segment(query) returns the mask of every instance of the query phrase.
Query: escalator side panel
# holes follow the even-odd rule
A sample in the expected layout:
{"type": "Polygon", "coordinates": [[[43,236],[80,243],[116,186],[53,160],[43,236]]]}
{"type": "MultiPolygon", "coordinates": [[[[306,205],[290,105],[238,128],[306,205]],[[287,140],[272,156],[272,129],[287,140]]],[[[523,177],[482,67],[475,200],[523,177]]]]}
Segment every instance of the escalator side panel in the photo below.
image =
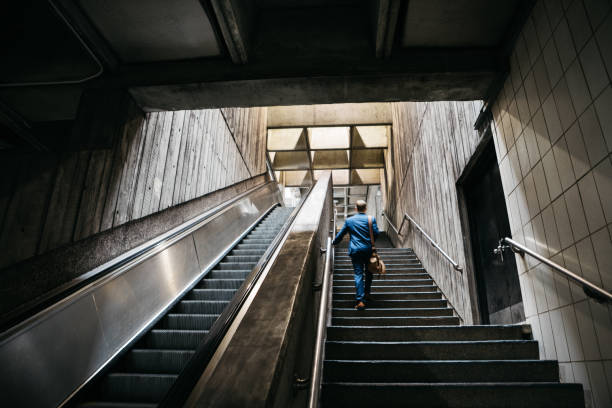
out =
{"type": "MultiPolygon", "coordinates": [[[[119,406],[129,405],[134,403],[143,404],[159,402],[195,353],[196,348],[206,337],[214,323],[218,319],[259,259],[265,251],[247,255],[235,252],[239,244],[235,242],[233,247],[211,271],[202,278],[192,289],[176,300],[174,306],[130,349],[113,362],[106,371],[97,377],[86,391],[79,396],[72,406],[84,407],[112,405],[119,406]]],[[[258,236],[269,244],[277,234],[289,214],[290,209],[277,207],[261,220],[240,242],[247,240],[253,236],[258,236]]]]}
{"type": "MultiPolygon", "coordinates": [[[[15,407],[56,407],[98,372],[116,355],[134,340],[136,336],[149,326],[182,294],[189,290],[233,245],[267,210],[278,202],[277,185],[270,184],[244,197],[196,229],[200,240],[208,236],[209,252],[197,252],[193,231],[177,238],[165,247],[156,248],[155,255],[147,254],[140,260],[116,270],[0,335],[0,387],[3,391],[3,405],[15,407]],[[221,233],[218,225],[228,226],[221,233]]],[[[208,289],[203,289],[199,296],[203,296],[208,289]]]]}

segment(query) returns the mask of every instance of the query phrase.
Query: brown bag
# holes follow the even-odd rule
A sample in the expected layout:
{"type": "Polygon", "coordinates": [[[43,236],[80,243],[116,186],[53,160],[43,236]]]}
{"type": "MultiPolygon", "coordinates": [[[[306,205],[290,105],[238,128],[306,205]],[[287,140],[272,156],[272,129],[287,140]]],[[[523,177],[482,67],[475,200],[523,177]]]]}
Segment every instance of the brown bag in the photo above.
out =
{"type": "Polygon", "coordinates": [[[371,273],[376,273],[380,276],[386,274],[386,269],[384,263],[380,258],[376,251],[374,238],[373,233],[372,221],[372,217],[368,215],[368,220],[369,230],[372,247],[372,253],[370,257],[367,265],[368,269],[371,273]]]}

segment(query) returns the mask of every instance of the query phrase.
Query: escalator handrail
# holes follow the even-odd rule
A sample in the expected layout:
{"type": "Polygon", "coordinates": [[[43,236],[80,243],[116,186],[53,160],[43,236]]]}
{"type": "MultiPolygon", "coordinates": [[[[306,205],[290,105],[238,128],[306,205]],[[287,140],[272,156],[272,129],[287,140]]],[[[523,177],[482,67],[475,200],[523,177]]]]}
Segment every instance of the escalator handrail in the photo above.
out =
{"type": "Polygon", "coordinates": [[[199,228],[211,220],[218,214],[243,198],[269,185],[273,181],[269,181],[260,185],[253,187],[191,219],[163,234],[154,238],[94,269],[64,284],[31,302],[25,304],[21,307],[6,315],[0,323],[0,342],[9,337],[14,333],[29,325],[60,308],[66,303],[96,286],[103,284],[106,280],[124,272],[136,265],[143,262],[199,228]]]}
{"type": "Polygon", "coordinates": [[[183,406],[197,382],[214,355],[219,345],[227,333],[230,327],[258,282],[267,265],[275,260],[275,253],[278,247],[284,240],[285,236],[289,233],[297,215],[313,190],[311,186],[293,211],[266,251],[238,290],[229,304],[217,319],[204,340],[199,346],[168,392],[157,408],[170,408],[178,406],[183,406]]]}

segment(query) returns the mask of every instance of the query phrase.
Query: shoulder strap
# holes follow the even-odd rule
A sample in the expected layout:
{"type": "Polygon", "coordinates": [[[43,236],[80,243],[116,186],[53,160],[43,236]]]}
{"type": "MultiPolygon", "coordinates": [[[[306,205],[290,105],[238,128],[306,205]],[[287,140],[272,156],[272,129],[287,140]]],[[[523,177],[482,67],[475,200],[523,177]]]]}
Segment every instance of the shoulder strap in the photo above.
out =
{"type": "Polygon", "coordinates": [[[370,237],[372,248],[375,249],[375,242],[373,234],[372,220],[372,216],[368,216],[368,221],[370,237]]]}

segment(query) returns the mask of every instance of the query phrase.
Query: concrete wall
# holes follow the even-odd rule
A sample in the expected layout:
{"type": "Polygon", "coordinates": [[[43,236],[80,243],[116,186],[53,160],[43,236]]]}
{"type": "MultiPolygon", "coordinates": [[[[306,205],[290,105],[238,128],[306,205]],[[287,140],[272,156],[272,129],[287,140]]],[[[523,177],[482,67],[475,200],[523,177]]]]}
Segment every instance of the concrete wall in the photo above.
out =
{"type": "MultiPolygon", "coordinates": [[[[455,183],[479,142],[478,133],[472,129],[480,107],[480,102],[445,102],[411,103],[393,103],[393,134],[391,158],[392,171],[388,171],[386,212],[399,228],[404,213],[408,213],[456,262],[465,267],[465,255],[455,183]]],[[[401,246],[412,247],[443,292],[466,323],[472,323],[469,289],[468,273],[461,274],[453,269],[452,265],[415,229],[405,225],[401,232],[406,236],[401,246]]]]}
{"type": "Polygon", "coordinates": [[[349,125],[380,124],[390,124],[392,120],[390,103],[349,103],[347,104],[326,104],[310,105],[278,106],[268,107],[268,127],[289,127],[312,126],[349,125]]]}
{"type": "Polygon", "coordinates": [[[0,164],[2,193],[0,205],[0,268],[94,234],[190,200],[265,172],[265,108],[238,109],[162,112],[149,113],[143,116],[133,112],[119,130],[120,134],[112,148],[55,154],[20,154],[4,157],[0,164]]]}
{"type": "MultiPolygon", "coordinates": [[[[574,0],[570,1],[538,1],[519,38],[511,60],[511,72],[493,107],[494,121],[494,137],[513,237],[534,250],[608,290],[612,290],[612,165],[610,153],[612,149],[612,3],[608,1],[574,0]]],[[[553,274],[548,268],[517,256],[525,314],[541,347],[541,358],[559,359],[562,381],[583,383],[587,396],[587,403],[595,407],[612,407],[612,306],[605,306],[588,299],[580,288],[553,274]]]]}
{"type": "MultiPolygon", "coordinates": [[[[265,173],[265,148],[266,108],[160,112],[143,114],[131,103],[128,109],[108,127],[117,134],[111,148],[60,153],[4,153],[0,165],[0,280],[8,287],[6,280],[23,270],[18,263],[70,246],[87,238],[209,194],[265,173]]],[[[153,237],[145,231],[157,229],[140,227],[140,239],[134,238],[134,246],[153,237]]],[[[124,246],[107,241],[99,250],[105,254],[114,252],[112,246],[124,246]]],[[[69,277],[60,271],[46,271],[44,278],[48,281],[50,272],[60,281],[69,277]]],[[[98,259],[95,246],[89,257],[98,259]]],[[[36,271],[28,270],[29,276],[35,277],[36,271]]]]}

